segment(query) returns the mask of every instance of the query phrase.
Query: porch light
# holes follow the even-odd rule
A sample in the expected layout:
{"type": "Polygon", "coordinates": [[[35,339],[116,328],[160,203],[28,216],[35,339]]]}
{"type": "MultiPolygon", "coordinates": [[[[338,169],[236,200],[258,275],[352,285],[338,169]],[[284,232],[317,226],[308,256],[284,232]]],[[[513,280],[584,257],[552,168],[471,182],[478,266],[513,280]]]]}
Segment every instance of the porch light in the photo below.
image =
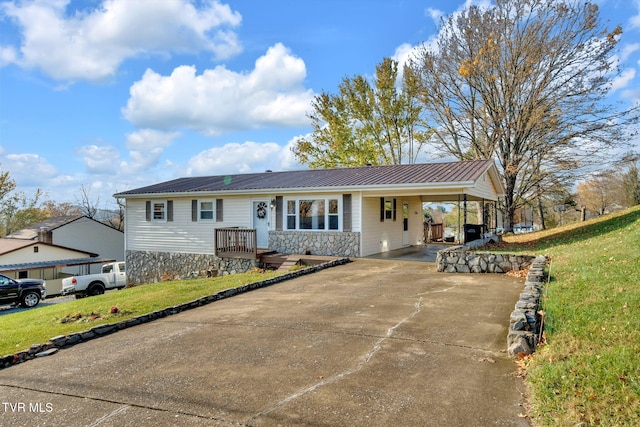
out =
{"type": "Polygon", "coordinates": [[[273,210],[276,206],[276,200],[277,199],[273,198],[270,203],[271,210],[272,208],[273,210]]]}

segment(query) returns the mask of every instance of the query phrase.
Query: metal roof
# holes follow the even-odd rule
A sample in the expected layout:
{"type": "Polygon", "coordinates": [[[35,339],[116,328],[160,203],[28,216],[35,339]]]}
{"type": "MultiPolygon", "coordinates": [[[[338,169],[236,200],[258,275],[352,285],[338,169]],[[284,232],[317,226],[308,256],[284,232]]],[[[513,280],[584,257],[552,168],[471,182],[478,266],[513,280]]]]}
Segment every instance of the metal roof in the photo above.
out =
{"type": "Polygon", "coordinates": [[[495,163],[491,160],[475,160],[471,161],[356,167],[256,173],[180,178],[118,193],[115,197],[122,197],[151,194],[202,192],[226,192],[256,190],[277,190],[315,188],[384,186],[420,184],[469,183],[478,179],[495,163]]]}
{"type": "Polygon", "coordinates": [[[23,270],[31,270],[45,268],[63,267],[83,265],[94,264],[98,263],[102,264],[116,261],[115,259],[107,258],[76,258],[72,259],[47,261],[24,263],[0,265],[0,272],[5,272],[23,270]]]}

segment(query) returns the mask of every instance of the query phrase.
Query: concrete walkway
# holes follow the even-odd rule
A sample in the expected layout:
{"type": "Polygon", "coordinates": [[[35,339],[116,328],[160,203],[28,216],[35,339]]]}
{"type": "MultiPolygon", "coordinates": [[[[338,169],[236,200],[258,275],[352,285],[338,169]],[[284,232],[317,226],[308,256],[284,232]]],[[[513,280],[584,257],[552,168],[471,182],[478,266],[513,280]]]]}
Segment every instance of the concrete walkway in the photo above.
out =
{"type": "Polygon", "coordinates": [[[506,355],[506,339],[509,315],[522,288],[522,280],[496,275],[449,275],[435,272],[433,264],[407,261],[359,259],[354,262],[224,300],[65,349],[52,356],[29,361],[0,371],[0,425],[7,426],[280,426],[526,426],[522,381],[514,376],[517,367],[506,355]]]}

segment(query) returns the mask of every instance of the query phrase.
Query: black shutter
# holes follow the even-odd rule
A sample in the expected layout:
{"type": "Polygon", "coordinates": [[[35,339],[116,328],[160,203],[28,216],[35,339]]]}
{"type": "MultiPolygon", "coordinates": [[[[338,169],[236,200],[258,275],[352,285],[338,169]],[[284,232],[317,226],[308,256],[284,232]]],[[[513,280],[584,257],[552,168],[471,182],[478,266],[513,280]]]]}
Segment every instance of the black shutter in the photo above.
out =
{"type": "Polygon", "coordinates": [[[173,200],[168,200],[167,203],[167,221],[173,221],[173,200]]]}
{"type": "Polygon", "coordinates": [[[192,200],[192,209],[191,207],[192,213],[192,221],[195,222],[198,220],[198,201],[196,200],[192,200]]]}
{"type": "Polygon", "coordinates": [[[352,231],[352,194],[343,194],[343,200],[342,204],[343,214],[343,231],[348,232],[352,231]]]}
{"type": "Polygon", "coordinates": [[[216,199],[216,222],[222,222],[223,220],[223,199],[216,199]]]}
{"type": "Polygon", "coordinates": [[[380,222],[384,222],[385,218],[385,201],[384,197],[380,197],[380,222]]]}
{"type": "Polygon", "coordinates": [[[146,206],[146,221],[151,221],[151,201],[146,201],[145,208],[146,206]]]}
{"type": "Polygon", "coordinates": [[[282,231],[283,227],[283,197],[281,196],[277,196],[276,199],[276,230],[278,231],[282,231]]]}

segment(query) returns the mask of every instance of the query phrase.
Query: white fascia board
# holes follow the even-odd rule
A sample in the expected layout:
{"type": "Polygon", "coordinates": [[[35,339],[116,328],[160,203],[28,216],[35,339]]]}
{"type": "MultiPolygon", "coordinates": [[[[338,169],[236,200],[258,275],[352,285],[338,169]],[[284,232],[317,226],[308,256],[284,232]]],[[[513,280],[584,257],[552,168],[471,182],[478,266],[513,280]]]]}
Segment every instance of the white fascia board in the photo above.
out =
{"type": "Polygon", "coordinates": [[[446,182],[433,184],[417,183],[403,184],[399,185],[393,184],[385,184],[362,186],[309,187],[295,188],[273,188],[257,189],[214,191],[198,191],[176,192],[152,193],[125,195],[120,197],[127,199],[169,199],[179,197],[199,197],[249,195],[271,195],[276,194],[281,195],[290,194],[313,193],[330,193],[353,192],[361,192],[365,194],[373,192],[397,193],[410,192],[415,194],[433,190],[441,191],[439,190],[459,191],[460,188],[471,187],[475,185],[475,181],[464,181],[462,182],[446,182]]]}

